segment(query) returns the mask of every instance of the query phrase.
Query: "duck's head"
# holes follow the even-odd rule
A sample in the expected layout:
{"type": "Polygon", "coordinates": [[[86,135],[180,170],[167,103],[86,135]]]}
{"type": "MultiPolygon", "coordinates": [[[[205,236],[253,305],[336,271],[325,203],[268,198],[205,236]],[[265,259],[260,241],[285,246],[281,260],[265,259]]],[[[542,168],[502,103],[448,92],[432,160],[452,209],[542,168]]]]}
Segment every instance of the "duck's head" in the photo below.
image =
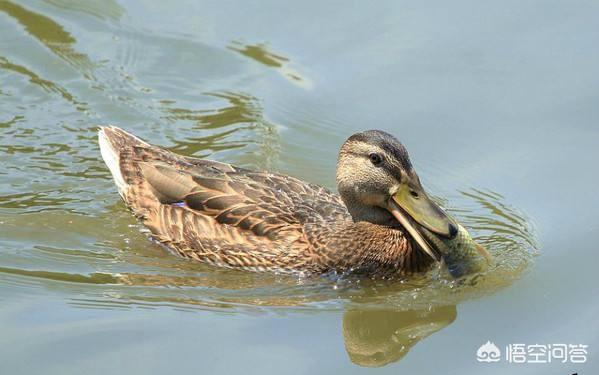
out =
{"type": "Polygon", "coordinates": [[[350,213],[355,221],[366,221],[377,224],[403,227],[425,252],[438,261],[440,256],[423,237],[423,228],[441,237],[450,239],[455,237],[458,231],[457,223],[446,214],[436,203],[431,200],[423,188],[410,160],[405,147],[393,136],[377,129],[353,134],[342,146],[339,155],[336,178],[339,192],[350,213]]]}

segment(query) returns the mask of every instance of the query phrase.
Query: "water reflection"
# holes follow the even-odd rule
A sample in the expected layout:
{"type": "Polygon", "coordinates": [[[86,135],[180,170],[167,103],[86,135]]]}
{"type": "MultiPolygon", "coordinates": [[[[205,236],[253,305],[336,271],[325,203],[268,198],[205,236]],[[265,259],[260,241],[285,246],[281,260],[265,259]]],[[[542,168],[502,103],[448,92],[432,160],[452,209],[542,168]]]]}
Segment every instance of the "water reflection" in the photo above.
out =
{"type": "MultiPolygon", "coordinates": [[[[216,129],[242,123],[250,123],[255,122],[261,118],[261,109],[257,102],[256,98],[250,95],[242,93],[224,92],[220,93],[211,93],[205,94],[216,98],[223,99],[229,103],[224,107],[213,109],[193,110],[184,108],[170,107],[165,108],[167,115],[164,119],[175,122],[180,120],[191,121],[197,127],[201,129],[216,129]]],[[[168,101],[164,104],[170,104],[168,101]]]]}
{"type": "Polygon", "coordinates": [[[18,275],[55,281],[62,281],[72,283],[99,284],[109,284],[118,283],[117,279],[114,275],[103,273],[92,273],[88,275],[65,273],[60,272],[42,271],[28,270],[5,267],[0,267],[0,273],[12,275],[18,275]]]}
{"type": "Polygon", "coordinates": [[[120,19],[124,12],[124,9],[114,1],[110,0],[104,0],[100,2],[93,0],[44,0],[47,2],[59,8],[69,10],[76,11],[92,15],[101,19],[108,18],[114,20],[120,19]]]}
{"type": "Polygon", "coordinates": [[[257,98],[244,93],[232,92],[218,92],[204,94],[227,103],[223,106],[216,108],[196,110],[178,107],[173,102],[163,101],[165,115],[164,119],[173,123],[190,122],[192,128],[202,131],[203,137],[192,136],[183,138],[178,135],[169,139],[175,144],[170,150],[181,154],[202,157],[208,156],[213,152],[242,148],[251,144],[257,145],[260,151],[260,157],[254,159],[261,160],[261,167],[269,168],[277,157],[279,149],[279,138],[276,126],[264,117],[262,108],[257,98]],[[211,131],[208,135],[205,131],[211,131]]]}
{"type": "Polygon", "coordinates": [[[268,47],[264,44],[245,45],[238,41],[233,41],[229,47],[229,49],[236,51],[259,62],[263,64],[271,67],[280,68],[289,62],[289,59],[271,52],[267,49],[268,47]]]}
{"type": "Polygon", "coordinates": [[[264,65],[270,67],[274,68],[285,78],[294,84],[304,88],[311,88],[312,85],[311,81],[292,68],[290,66],[290,59],[279,54],[270,51],[268,46],[262,43],[252,44],[244,44],[239,41],[232,41],[228,48],[264,65]]]}
{"type": "Polygon", "coordinates": [[[353,308],[345,312],[343,316],[343,335],[345,347],[350,360],[357,365],[369,367],[380,367],[400,360],[421,340],[451,324],[456,319],[457,313],[456,306],[439,306],[421,310],[395,311],[391,309],[381,310],[361,310],[353,308]]]}
{"type": "Polygon", "coordinates": [[[76,200],[62,196],[60,196],[59,192],[53,191],[39,191],[35,192],[28,192],[5,195],[0,195],[0,208],[20,209],[24,212],[33,212],[37,210],[42,210],[42,206],[44,210],[61,208],[63,206],[76,200]]]}
{"type": "Polygon", "coordinates": [[[21,6],[8,1],[0,1],[0,10],[15,18],[27,31],[31,35],[37,39],[54,53],[69,63],[85,71],[87,79],[91,77],[91,72],[93,65],[86,55],[78,52],[73,47],[76,41],[74,37],[69,33],[59,24],[47,16],[31,11],[21,6]]]}
{"type": "Polygon", "coordinates": [[[40,77],[36,74],[28,69],[24,67],[10,62],[7,58],[0,56],[0,68],[19,74],[28,78],[29,82],[40,87],[44,90],[50,92],[57,93],[70,103],[77,105],[83,105],[77,102],[73,97],[67,90],[52,82],[47,80],[40,77]]]}
{"type": "MultiPolygon", "coordinates": [[[[292,308],[295,313],[307,311],[305,305],[321,310],[325,305],[318,307],[313,304],[318,300],[323,301],[351,293],[360,294],[358,289],[345,288],[342,292],[334,292],[334,288],[327,288],[322,284],[304,285],[300,287],[282,286],[286,282],[280,279],[278,290],[272,296],[274,277],[253,278],[246,273],[246,278],[234,283],[228,278],[219,279],[207,277],[167,277],[155,275],[92,273],[88,275],[43,271],[33,271],[4,267],[0,267],[0,275],[17,276],[71,284],[71,293],[80,289],[77,284],[104,285],[104,290],[88,290],[83,297],[70,298],[70,306],[87,309],[131,309],[135,308],[152,309],[166,307],[187,312],[210,311],[247,311],[254,314],[264,307],[292,308]],[[186,293],[181,288],[193,287],[205,290],[201,299],[194,298],[193,293],[186,293]],[[126,288],[118,288],[119,283],[135,287],[156,287],[135,292],[126,288]],[[220,295],[211,295],[209,288],[221,288],[220,295]],[[163,288],[167,285],[179,289],[174,291],[163,288]],[[251,295],[241,296],[251,288],[251,295]]],[[[348,357],[356,365],[368,367],[381,367],[400,360],[420,341],[449,325],[457,318],[456,305],[442,306],[430,305],[424,309],[407,310],[386,306],[376,309],[371,304],[352,303],[335,307],[344,309],[340,331],[348,357]]]]}
{"type": "MultiPolygon", "coordinates": [[[[23,120],[24,117],[19,115],[15,115],[9,120],[0,122],[0,128],[8,128],[17,123],[23,120]]],[[[1,65],[2,58],[0,58],[0,63],[1,65]]]]}

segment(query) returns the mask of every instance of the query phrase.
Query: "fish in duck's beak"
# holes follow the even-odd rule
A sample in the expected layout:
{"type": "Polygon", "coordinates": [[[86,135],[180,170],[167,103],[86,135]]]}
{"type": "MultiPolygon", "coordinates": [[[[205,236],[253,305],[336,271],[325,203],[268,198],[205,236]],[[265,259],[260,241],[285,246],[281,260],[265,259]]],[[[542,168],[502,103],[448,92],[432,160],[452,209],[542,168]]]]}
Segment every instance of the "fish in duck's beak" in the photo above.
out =
{"type": "Polygon", "coordinates": [[[412,237],[425,252],[435,260],[440,261],[441,257],[438,251],[429,244],[421,233],[420,227],[423,227],[434,234],[447,239],[455,238],[458,232],[458,227],[456,222],[451,218],[435,203],[428,196],[419,183],[411,186],[406,183],[402,183],[397,190],[392,195],[388,203],[388,209],[391,213],[408,232],[412,237]]]}

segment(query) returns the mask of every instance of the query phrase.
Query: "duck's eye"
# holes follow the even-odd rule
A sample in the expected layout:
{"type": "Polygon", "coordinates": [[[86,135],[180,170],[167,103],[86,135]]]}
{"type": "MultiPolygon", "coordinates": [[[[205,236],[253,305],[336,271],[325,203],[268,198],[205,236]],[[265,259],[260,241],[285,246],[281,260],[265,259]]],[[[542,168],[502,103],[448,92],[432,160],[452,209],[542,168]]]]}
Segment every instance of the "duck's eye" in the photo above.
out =
{"type": "Polygon", "coordinates": [[[369,160],[373,163],[371,164],[377,165],[381,163],[382,162],[382,158],[380,154],[376,153],[372,153],[370,154],[369,155],[369,160]]]}
{"type": "Polygon", "coordinates": [[[415,191],[411,190],[410,192],[411,196],[415,198],[419,198],[419,194],[415,191]]]}

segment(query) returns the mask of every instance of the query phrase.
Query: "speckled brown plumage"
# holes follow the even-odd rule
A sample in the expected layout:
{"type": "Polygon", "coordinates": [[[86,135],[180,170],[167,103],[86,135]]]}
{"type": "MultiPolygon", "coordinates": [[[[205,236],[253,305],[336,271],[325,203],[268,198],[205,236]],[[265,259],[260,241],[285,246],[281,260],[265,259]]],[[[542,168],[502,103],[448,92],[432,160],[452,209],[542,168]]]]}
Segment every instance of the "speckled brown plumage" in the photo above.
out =
{"type": "Polygon", "coordinates": [[[302,272],[306,273],[349,272],[382,275],[408,274],[425,270],[433,263],[397,225],[380,225],[365,221],[354,222],[341,198],[322,187],[284,175],[249,170],[218,162],[181,156],[148,144],[116,127],[105,127],[99,132],[103,155],[113,174],[124,202],[150,231],[153,238],[184,257],[218,266],[256,271],[272,271],[285,273],[302,272]],[[114,166],[107,158],[106,152],[110,153],[109,158],[114,157],[114,166]]]}

